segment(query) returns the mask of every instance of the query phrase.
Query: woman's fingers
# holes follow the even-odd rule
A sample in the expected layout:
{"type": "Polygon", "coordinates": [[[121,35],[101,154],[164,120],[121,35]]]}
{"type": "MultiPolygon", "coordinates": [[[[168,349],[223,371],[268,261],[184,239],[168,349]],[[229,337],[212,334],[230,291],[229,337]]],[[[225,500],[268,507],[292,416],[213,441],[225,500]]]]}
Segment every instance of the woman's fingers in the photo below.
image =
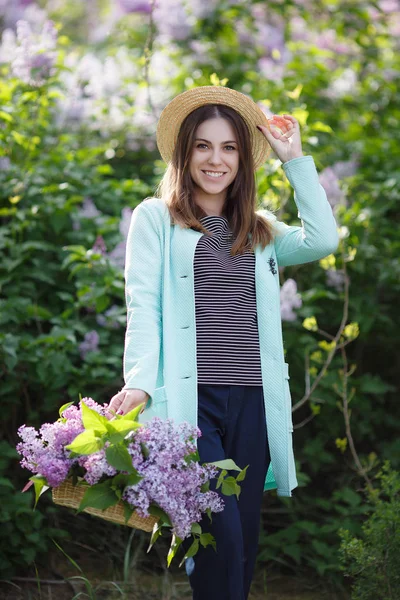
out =
{"type": "MultiPolygon", "coordinates": [[[[147,401],[143,399],[137,400],[132,401],[132,400],[128,398],[122,404],[119,410],[119,414],[125,414],[135,409],[138,405],[147,403],[145,402],[147,401]]],[[[141,412],[143,412],[144,408],[144,406],[143,405],[141,412]]]]}
{"type": "Polygon", "coordinates": [[[115,416],[110,412],[110,410],[117,412],[120,408],[124,400],[126,392],[125,392],[120,391],[122,392],[120,392],[113,396],[108,407],[108,409],[106,415],[109,419],[115,416]]]}
{"type": "Polygon", "coordinates": [[[143,411],[147,402],[150,397],[148,393],[143,390],[137,389],[131,389],[125,391],[125,396],[118,410],[118,414],[125,414],[129,412],[141,404],[145,404],[144,405],[141,412],[143,411]]]}

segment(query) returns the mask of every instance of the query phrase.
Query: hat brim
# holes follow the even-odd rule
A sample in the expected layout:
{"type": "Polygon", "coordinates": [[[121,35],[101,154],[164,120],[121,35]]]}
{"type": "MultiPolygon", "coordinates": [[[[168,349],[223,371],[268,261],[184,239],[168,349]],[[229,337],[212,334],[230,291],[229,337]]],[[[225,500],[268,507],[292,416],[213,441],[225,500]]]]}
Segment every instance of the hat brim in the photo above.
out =
{"type": "Polygon", "coordinates": [[[171,161],[181,125],[187,115],[197,108],[206,104],[222,104],[231,107],[240,114],[248,126],[255,170],[263,164],[269,155],[271,148],[263,133],[257,129],[256,125],[264,125],[268,127],[267,117],[261,109],[251,98],[240,92],[223,86],[200,86],[181,93],[168,103],[161,113],[158,121],[156,135],[158,149],[163,159],[167,164],[171,161]]]}

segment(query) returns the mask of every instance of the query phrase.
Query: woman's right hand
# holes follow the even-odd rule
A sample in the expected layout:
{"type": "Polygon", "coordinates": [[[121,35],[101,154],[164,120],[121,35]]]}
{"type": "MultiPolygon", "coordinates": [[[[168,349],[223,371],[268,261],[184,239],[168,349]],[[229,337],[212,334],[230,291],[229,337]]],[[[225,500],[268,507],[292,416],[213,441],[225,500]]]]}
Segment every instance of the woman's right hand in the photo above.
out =
{"type": "MultiPolygon", "coordinates": [[[[112,397],[106,413],[108,419],[114,418],[114,415],[110,412],[110,409],[122,415],[128,413],[139,405],[147,402],[150,397],[148,393],[140,389],[126,389],[122,390],[112,397]]],[[[140,414],[145,410],[145,405],[141,410],[140,414]]]]}

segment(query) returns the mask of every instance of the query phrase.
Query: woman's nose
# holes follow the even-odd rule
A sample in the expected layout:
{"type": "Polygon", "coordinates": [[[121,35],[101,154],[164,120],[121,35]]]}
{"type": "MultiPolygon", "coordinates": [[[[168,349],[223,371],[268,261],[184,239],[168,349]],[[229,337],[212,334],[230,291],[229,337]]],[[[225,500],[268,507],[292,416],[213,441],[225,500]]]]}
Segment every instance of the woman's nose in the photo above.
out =
{"type": "Polygon", "coordinates": [[[217,149],[215,149],[212,153],[211,157],[209,161],[210,162],[213,164],[221,164],[222,161],[220,156],[219,154],[219,150],[217,149]]]}

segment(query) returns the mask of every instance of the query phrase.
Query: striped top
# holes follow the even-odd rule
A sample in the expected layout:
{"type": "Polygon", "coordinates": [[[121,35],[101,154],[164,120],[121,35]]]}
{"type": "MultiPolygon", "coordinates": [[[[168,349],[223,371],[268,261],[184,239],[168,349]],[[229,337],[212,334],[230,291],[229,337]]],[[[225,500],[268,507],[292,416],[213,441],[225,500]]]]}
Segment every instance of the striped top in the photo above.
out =
{"type": "Polygon", "coordinates": [[[234,256],[229,255],[233,240],[233,235],[227,218],[223,216],[208,215],[199,220],[213,235],[205,234],[200,238],[196,246],[194,258],[194,277],[198,384],[262,385],[261,365],[256,303],[255,278],[255,253],[250,251],[234,256]]]}

